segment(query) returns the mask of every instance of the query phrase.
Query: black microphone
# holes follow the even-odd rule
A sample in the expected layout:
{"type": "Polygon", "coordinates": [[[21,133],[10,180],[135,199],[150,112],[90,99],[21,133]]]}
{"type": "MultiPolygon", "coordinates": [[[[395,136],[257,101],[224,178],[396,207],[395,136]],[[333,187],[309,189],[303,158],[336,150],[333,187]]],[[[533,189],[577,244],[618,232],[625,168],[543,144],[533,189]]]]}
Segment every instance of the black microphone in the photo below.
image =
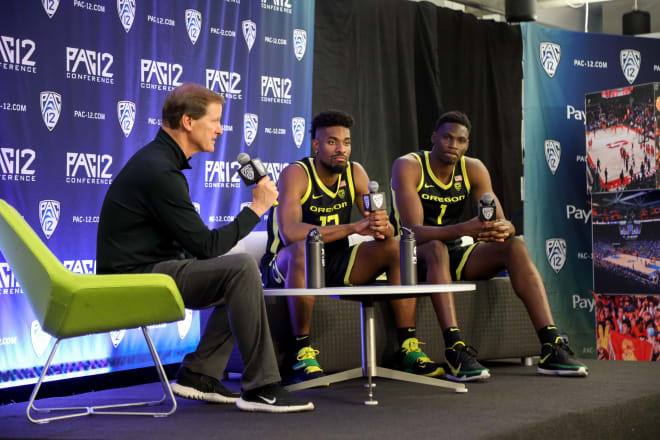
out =
{"type": "Polygon", "coordinates": [[[488,192],[483,194],[481,199],[478,203],[478,216],[481,221],[492,221],[496,220],[496,203],[493,194],[488,192]]]}
{"type": "Polygon", "coordinates": [[[251,159],[247,153],[240,153],[237,157],[237,161],[241,166],[238,171],[238,173],[246,185],[250,185],[255,184],[264,177],[268,175],[268,173],[260,158],[255,158],[251,159]]]}
{"type": "Polygon", "coordinates": [[[385,194],[382,192],[378,192],[379,186],[378,182],[373,181],[369,181],[368,188],[370,192],[369,194],[364,194],[363,199],[365,211],[372,212],[379,210],[387,210],[385,194]]]}

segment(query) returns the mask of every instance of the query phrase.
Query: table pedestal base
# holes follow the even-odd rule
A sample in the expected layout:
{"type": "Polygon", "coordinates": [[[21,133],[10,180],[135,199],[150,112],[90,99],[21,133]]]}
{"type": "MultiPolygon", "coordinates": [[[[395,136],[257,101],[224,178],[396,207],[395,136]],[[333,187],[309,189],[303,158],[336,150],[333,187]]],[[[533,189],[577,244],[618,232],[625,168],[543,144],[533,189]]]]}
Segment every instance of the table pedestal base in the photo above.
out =
{"type": "Polygon", "coordinates": [[[367,385],[369,398],[364,404],[376,406],[379,402],[373,399],[373,390],[375,385],[372,381],[374,377],[379,377],[446,388],[452,389],[458,393],[467,393],[467,387],[462,383],[457,383],[441,379],[427,377],[381,367],[376,365],[374,310],[373,299],[364,297],[360,299],[362,315],[362,362],[363,366],[291,385],[284,388],[289,391],[293,391],[317,387],[361,377],[366,377],[368,381],[367,385]]]}

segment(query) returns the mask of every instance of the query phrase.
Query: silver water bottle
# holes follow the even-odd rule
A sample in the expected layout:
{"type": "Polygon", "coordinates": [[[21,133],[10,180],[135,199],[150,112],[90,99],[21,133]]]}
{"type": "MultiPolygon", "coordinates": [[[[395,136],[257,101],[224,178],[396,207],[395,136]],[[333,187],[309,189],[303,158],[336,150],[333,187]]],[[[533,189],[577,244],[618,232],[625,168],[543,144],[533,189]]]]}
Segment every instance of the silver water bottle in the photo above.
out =
{"type": "Polygon", "coordinates": [[[324,248],[322,236],[317,228],[315,228],[310,230],[306,237],[305,246],[305,257],[306,287],[308,288],[320,288],[325,287],[325,271],[324,248]]]}
{"type": "Polygon", "coordinates": [[[417,267],[416,242],[414,232],[410,229],[402,227],[402,232],[400,238],[400,262],[401,284],[404,285],[417,285],[417,267]]]}

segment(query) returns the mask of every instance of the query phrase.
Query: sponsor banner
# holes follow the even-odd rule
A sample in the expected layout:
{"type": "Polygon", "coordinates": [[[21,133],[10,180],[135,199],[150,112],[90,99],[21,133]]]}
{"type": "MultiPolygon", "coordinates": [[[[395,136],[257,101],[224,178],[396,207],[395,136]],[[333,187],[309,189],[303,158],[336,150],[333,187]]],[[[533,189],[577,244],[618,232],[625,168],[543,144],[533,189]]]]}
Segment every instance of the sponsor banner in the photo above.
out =
{"type": "Polygon", "coordinates": [[[562,332],[570,336],[572,349],[580,356],[595,357],[594,310],[582,300],[585,294],[593,289],[592,274],[592,244],[590,195],[586,190],[587,154],[585,136],[586,113],[585,106],[585,95],[591,92],[646,83],[660,80],[660,72],[654,68],[654,59],[660,48],[660,41],[652,39],[576,32],[547,28],[537,24],[525,23],[521,25],[524,45],[524,174],[525,239],[532,257],[545,283],[554,317],[562,332]],[[543,215],[528,215],[537,212],[543,215]]]}
{"type": "MultiPolygon", "coordinates": [[[[262,160],[273,180],[277,180],[283,167],[311,151],[308,131],[311,109],[314,2],[287,0],[227,0],[215,1],[181,0],[41,0],[35,1],[3,0],[4,14],[0,15],[0,83],[12,86],[0,88],[0,196],[17,209],[57,257],[72,271],[92,275],[96,268],[96,233],[103,197],[129,157],[154,138],[160,126],[163,101],[171,90],[184,82],[198,82],[226,98],[222,119],[223,135],[219,137],[214,153],[196,155],[190,160],[192,169],[185,171],[191,193],[203,221],[212,229],[233,220],[252,193],[238,178],[236,156],[243,151],[262,160]]],[[[12,307],[0,307],[0,388],[37,380],[14,370],[31,369],[40,364],[49,349],[39,328],[31,326],[35,319],[15,276],[0,254],[0,299],[12,307]]],[[[91,341],[73,341],[57,351],[65,370],[79,376],[94,371],[134,368],[149,365],[148,351],[140,332],[128,331],[89,337],[91,341]]],[[[152,329],[164,363],[180,362],[183,355],[195,347],[199,334],[199,313],[186,312],[186,321],[152,329]]],[[[256,228],[266,229],[263,220],[256,228]]]]}

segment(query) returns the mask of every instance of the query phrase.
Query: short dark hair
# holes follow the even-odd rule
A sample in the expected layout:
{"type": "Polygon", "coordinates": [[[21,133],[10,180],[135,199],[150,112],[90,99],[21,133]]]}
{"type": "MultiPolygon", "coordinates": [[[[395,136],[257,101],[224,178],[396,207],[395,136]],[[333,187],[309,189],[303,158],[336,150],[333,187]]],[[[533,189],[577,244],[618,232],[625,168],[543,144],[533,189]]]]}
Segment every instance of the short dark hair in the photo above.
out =
{"type": "Polygon", "coordinates": [[[454,110],[443,113],[437,120],[434,127],[434,131],[438,130],[439,127],[445,123],[455,123],[460,124],[466,127],[470,133],[471,129],[471,123],[468,117],[465,113],[458,111],[454,110]]]}
{"type": "Polygon", "coordinates": [[[312,119],[311,124],[310,132],[312,136],[312,140],[316,138],[316,130],[319,128],[339,126],[345,127],[350,129],[355,124],[354,118],[348,113],[338,110],[328,110],[318,114],[312,119]]]}
{"type": "Polygon", "coordinates": [[[212,102],[216,102],[222,104],[226,103],[224,97],[198,84],[192,83],[185,83],[172,90],[165,100],[162,110],[162,121],[164,125],[170,128],[175,129],[179,128],[180,121],[183,115],[187,115],[195,119],[199,119],[207,113],[208,105],[212,102]]]}

